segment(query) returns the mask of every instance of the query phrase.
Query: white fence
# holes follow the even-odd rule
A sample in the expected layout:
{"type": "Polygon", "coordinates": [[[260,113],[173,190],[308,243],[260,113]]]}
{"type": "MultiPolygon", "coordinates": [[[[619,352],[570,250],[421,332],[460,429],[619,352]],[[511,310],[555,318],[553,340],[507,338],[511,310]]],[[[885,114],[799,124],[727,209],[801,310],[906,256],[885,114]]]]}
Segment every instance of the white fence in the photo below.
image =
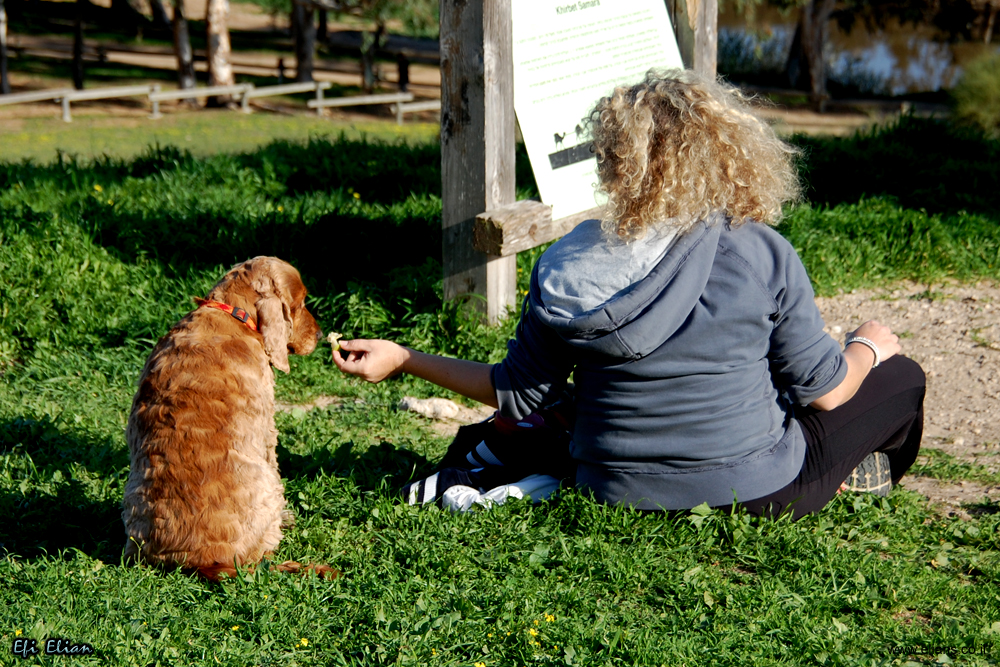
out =
{"type": "Polygon", "coordinates": [[[257,87],[252,84],[243,84],[162,91],[159,84],[149,84],[76,90],[65,88],[4,95],[0,95],[0,106],[5,105],[50,101],[60,101],[62,106],[62,120],[72,122],[71,107],[72,102],[133,97],[148,97],[151,107],[150,119],[162,118],[159,105],[161,101],[183,100],[222,96],[238,97],[242,112],[251,113],[249,103],[251,99],[307,92],[315,92],[315,99],[308,101],[307,106],[321,116],[323,108],[385,104],[392,104],[399,124],[403,124],[403,114],[429,110],[440,110],[440,100],[414,102],[413,93],[395,93],[332,98],[324,98],[323,92],[331,87],[331,82],[306,82],[257,87]]]}

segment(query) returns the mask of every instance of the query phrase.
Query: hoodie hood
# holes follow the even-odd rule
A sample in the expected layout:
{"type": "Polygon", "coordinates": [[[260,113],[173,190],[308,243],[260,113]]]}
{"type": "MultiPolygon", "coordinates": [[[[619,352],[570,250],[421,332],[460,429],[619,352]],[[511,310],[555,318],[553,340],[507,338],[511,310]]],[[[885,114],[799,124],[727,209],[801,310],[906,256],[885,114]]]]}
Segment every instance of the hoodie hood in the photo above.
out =
{"type": "Polygon", "coordinates": [[[624,359],[640,359],[659,347],[679,329],[697,303],[706,285],[713,265],[721,231],[725,221],[724,216],[716,215],[677,237],[664,232],[627,244],[610,240],[603,234],[598,220],[585,221],[547,250],[537,263],[532,275],[528,304],[538,318],[576,348],[624,359]]]}

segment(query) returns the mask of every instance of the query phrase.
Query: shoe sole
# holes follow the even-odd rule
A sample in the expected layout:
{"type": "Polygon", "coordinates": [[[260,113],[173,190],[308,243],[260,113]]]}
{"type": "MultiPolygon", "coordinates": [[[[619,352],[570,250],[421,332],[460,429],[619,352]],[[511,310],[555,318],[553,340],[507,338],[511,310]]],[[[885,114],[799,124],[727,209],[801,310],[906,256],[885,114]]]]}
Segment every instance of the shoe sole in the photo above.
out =
{"type": "Polygon", "coordinates": [[[852,472],[844,482],[844,490],[870,493],[880,496],[888,496],[892,486],[889,459],[886,453],[880,452],[874,452],[865,458],[852,472]]]}

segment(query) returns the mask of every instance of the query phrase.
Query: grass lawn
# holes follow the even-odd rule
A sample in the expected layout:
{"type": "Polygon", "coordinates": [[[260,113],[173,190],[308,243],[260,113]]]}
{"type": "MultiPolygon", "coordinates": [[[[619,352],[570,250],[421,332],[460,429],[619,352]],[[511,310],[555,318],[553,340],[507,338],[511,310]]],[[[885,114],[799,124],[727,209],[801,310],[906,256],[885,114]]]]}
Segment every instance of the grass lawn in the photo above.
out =
{"type": "MultiPolygon", "coordinates": [[[[129,462],[123,432],[138,373],[153,344],[232,263],[258,253],[276,254],[299,265],[313,295],[310,306],[323,327],[358,336],[388,336],[415,347],[485,361],[501,359],[514,322],[486,328],[459,303],[442,303],[440,281],[440,149],[429,132],[402,137],[373,132],[323,138],[309,131],[272,142],[263,135],[206,148],[213,131],[242,136],[282,118],[228,114],[179,115],[169,129],[200,122],[196,153],[175,137],[138,152],[130,139],[120,157],[23,162],[24,153],[5,153],[0,164],[0,554],[0,664],[24,664],[7,651],[16,639],[64,638],[93,645],[97,655],[73,658],[77,665],[740,665],[995,665],[1000,663],[1000,510],[995,502],[969,507],[970,521],[933,514],[921,496],[897,488],[887,499],[845,493],[819,514],[794,523],[698,510],[674,518],[597,505],[573,489],[538,507],[514,501],[491,512],[460,515],[403,505],[396,495],[404,482],[428,473],[448,445],[423,419],[395,408],[403,395],[441,395],[428,384],[406,377],[371,386],[340,376],[324,347],[278,378],[278,399],[294,403],[329,394],[342,399],[326,408],[278,414],[279,462],[297,525],[287,533],[275,558],[329,563],[344,574],[332,582],[260,571],[220,584],[122,564],[121,496],[129,462]]],[[[852,140],[801,140],[810,202],[793,209],[780,229],[799,248],[819,293],[909,279],[1000,279],[1000,145],[930,121],[911,120],[852,140]]],[[[920,465],[919,474],[1000,483],[997,474],[939,455],[920,465]]],[[[534,182],[519,155],[518,196],[534,194],[534,182]]],[[[538,250],[518,257],[522,287],[538,250]]]]}
{"type": "Polygon", "coordinates": [[[134,158],[153,144],[178,146],[199,158],[217,154],[250,152],[274,140],[304,141],[313,136],[343,136],[354,139],[364,136],[389,142],[404,140],[414,144],[436,141],[438,125],[409,121],[402,127],[378,119],[350,121],[319,118],[313,115],[288,116],[262,112],[247,115],[227,110],[205,110],[172,114],[168,113],[160,120],[149,120],[140,112],[121,117],[110,116],[104,111],[88,113],[87,105],[83,103],[73,106],[73,123],[62,122],[58,105],[53,104],[51,118],[6,119],[0,122],[0,161],[11,162],[29,159],[39,162],[51,162],[60,152],[86,160],[108,156],[118,158],[134,158]]]}

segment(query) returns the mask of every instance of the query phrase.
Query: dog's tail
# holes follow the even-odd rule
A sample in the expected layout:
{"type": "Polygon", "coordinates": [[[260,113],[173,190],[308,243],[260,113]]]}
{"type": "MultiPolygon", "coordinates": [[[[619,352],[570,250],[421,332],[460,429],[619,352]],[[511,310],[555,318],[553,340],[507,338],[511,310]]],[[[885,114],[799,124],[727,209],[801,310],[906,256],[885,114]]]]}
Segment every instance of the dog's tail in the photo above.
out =
{"type": "MultiPolygon", "coordinates": [[[[295,561],[286,561],[279,564],[272,563],[269,568],[273,571],[288,572],[301,574],[312,571],[322,578],[333,579],[340,575],[339,571],[326,565],[316,564],[301,564],[295,561]]],[[[224,574],[227,578],[236,578],[238,574],[237,568],[233,565],[228,565],[220,563],[214,563],[210,565],[201,566],[193,569],[201,576],[211,581],[220,582],[224,574]]],[[[254,564],[246,567],[244,571],[253,572],[255,568],[254,564]]]]}

